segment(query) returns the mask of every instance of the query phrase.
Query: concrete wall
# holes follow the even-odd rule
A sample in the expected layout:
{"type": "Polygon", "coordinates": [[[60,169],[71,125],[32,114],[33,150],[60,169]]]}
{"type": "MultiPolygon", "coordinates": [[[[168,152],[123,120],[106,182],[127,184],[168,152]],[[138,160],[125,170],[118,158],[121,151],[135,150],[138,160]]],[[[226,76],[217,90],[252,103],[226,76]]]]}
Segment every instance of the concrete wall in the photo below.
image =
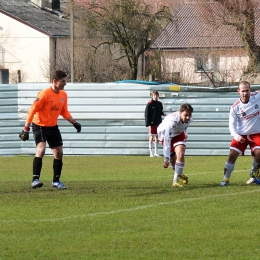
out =
{"type": "MultiPolygon", "coordinates": [[[[236,91],[237,87],[212,89],[204,87],[188,86],[180,86],[172,84],[166,84],[152,85],[128,83],[69,83],[64,87],[68,94],[69,109],[76,120],[82,124],[82,133],[76,133],[76,129],[64,119],[59,118],[59,124],[64,142],[64,154],[70,155],[149,155],[148,146],[148,130],[145,126],[144,115],[145,106],[150,99],[150,92],[155,89],[159,91],[161,100],[164,105],[164,110],[167,114],[178,109],[183,102],[190,102],[194,108],[193,121],[188,132],[187,155],[227,155],[229,151],[229,145],[231,138],[228,128],[228,120],[229,108],[239,96],[236,91]]],[[[31,132],[29,141],[23,142],[17,137],[23,127],[28,109],[39,91],[51,84],[47,83],[40,83],[34,84],[25,83],[16,85],[0,85],[0,155],[33,155],[36,150],[31,132]]],[[[252,89],[260,89],[260,85],[255,85],[252,89]]],[[[162,154],[162,145],[158,151],[162,154]]],[[[49,147],[46,154],[51,154],[49,147]]]]}

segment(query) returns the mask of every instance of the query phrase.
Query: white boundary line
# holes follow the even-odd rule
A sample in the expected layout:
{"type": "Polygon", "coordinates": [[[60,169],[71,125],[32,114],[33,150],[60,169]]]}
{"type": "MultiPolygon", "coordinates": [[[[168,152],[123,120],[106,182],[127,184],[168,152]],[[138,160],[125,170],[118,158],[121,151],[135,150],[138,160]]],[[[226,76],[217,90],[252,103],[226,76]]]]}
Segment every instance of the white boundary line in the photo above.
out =
{"type": "Polygon", "coordinates": [[[174,204],[193,201],[205,199],[221,198],[222,197],[229,196],[233,196],[247,194],[258,192],[260,191],[260,189],[255,189],[253,190],[248,191],[233,193],[225,194],[211,195],[199,197],[191,198],[180,199],[172,201],[166,202],[160,202],[156,204],[151,204],[140,206],[135,207],[127,209],[111,210],[113,211],[98,212],[86,214],[71,216],[56,218],[36,219],[20,221],[14,220],[6,220],[2,219],[1,218],[0,223],[32,223],[51,222],[55,222],[78,219],[79,218],[83,218],[99,216],[105,215],[109,215],[118,214],[124,212],[131,212],[136,211],[143,210],[155,207],[161,207],[161,206],[174,204]]]}

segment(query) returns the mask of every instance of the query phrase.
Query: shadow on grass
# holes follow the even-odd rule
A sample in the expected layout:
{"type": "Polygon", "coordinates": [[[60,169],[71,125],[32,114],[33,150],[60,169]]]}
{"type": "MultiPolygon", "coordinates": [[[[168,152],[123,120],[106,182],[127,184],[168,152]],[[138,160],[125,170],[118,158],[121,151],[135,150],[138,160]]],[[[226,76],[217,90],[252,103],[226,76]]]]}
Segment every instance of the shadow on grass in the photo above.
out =
{"type": "Polygon", "coordinates": [[[170,182],[137,181],[105,181],[99,181],[88,180],[84,181],[69,181],[64,184],[68,189],[60,190],[52,187],[50,182],[43,181],[44,185],[40,188],[34,189],[30,188],[30,183],[24,181],[16,182],[1,182],[0,194],[28,194],[28,196],[35,194],[47,194],[58,194],[60,193],[64,195],[78,194],[93,195],[103,195],[108,196],[110,195],[130,197],[137,197],[159,195],[174,193],[189,193],[195,191],[195,193],[209,193],[222,192],[228,189],[253,188],[260,187],[260,185],[252,184],[254,185],[247,185],[243,183],[232,183],[226,187],[222,187],[217,183],[191,183],[181,188],[176,188],[172,187],[170,182]]]}

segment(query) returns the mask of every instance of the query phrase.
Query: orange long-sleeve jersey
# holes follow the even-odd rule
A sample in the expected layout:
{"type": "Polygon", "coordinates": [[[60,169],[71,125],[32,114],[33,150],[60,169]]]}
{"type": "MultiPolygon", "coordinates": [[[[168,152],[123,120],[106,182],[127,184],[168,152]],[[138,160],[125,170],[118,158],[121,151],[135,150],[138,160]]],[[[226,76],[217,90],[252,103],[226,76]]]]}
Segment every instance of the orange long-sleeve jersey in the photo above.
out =
{"type": "Polygon", "coordinates": [[[28,112],[26,122],[30,124],[32,122],[38,125],[47,127],[51,127],[56,125],[60,114],[65,120],[72,116],[68,110],[67,101],[67,94],[65,91],[61,90],[57,93],[53,91],[51,87],[48,88],[44,89],[37,94],[37,96],[28,112]]]}

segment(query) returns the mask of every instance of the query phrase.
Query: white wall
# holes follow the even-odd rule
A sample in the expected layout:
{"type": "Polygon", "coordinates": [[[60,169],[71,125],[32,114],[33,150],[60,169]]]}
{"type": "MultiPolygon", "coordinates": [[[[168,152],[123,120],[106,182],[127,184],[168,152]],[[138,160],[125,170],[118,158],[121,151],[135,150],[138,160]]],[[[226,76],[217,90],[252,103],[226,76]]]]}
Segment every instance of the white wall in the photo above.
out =
{"type": "MultiPolygon", "coordinates": [[[[197,73],[196,70],[195,58],[198,53],[204,50],[190,50],[188,51],[164,51],[162,61],[162,70],[165,75],[169,75],[173,72],[180,72],[182,82],[194,84],[197,83],[201,83],[209,79],[200,73],[197,73]]],[[[227,82],[238,82],[244,71],[248,63],[248,57],[245,52],[245,51],[237,49],[228,49],[226,50],[213,51],[214,54],[220,56],[220,69],[222,77],[227,71],[227,82]]]]}
{"type": "Polygon", "coordinates": [[[0,32],[0,46],[4,48],[6,52],[5,53],[4,62],[0,54],[0,69],[10,69],[10,83],[14,83],[15,77],[17,70],[21,70],[22,82],[48,82],[50,78],[44,78],[42,70],[46,62],[46,57],[49,57],[50,50],[49,37],[46,35],[22,23],[15,20],[4,14],[0,13],[0,26],[3,28],[0,32]]]}

